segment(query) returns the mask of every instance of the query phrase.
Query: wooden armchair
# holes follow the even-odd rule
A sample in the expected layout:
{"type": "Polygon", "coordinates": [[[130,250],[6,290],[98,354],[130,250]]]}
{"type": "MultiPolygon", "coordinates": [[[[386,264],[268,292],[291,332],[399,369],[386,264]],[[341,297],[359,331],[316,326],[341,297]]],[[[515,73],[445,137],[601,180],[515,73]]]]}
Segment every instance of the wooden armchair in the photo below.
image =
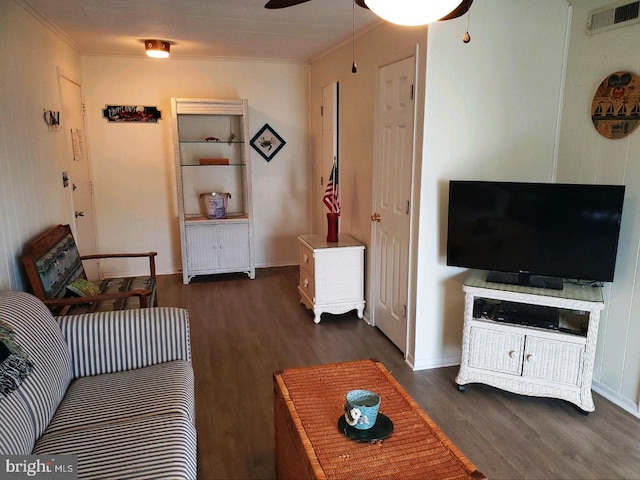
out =
{"type": "Polygon", "coordinates": [[[157,306],[155,260],[156,252],[80,255],[69,225],[58,225],[31,241],[24,249],[22,257],[28,280],[35,296],[41,299],[57,315],[67,315],[103,311],[121,310],[157,306]],[[69,286],[80,280],[87,279],[81,260],[127,257],[148,257],[150,275],[141,277],[106,278],[95,284],[98,291],[74,296],[69,286]]]}

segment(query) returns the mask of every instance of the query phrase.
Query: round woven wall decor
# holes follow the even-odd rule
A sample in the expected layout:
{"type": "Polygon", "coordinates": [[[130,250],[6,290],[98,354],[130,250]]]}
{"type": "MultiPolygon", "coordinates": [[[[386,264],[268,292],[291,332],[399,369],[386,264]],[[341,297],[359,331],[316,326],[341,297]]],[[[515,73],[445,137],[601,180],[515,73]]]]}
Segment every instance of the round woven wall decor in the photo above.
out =
{"type": "Polygon", "coordinates": [[[606,77],[599,86],[593,98],[591,109],[592,120],[595,128],[602,136],[611,139],[619,139],[625,137],[635,130],[640,122],[640,77],[630,72],[615,72],[606,77]]]}

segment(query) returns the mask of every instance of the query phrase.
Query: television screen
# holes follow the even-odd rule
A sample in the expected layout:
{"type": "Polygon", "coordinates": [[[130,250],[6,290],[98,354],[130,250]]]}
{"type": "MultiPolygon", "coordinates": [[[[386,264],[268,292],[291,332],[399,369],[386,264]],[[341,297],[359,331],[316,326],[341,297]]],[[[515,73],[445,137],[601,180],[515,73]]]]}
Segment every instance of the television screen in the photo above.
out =
{"type": "MultiPolygon", "coordinates": [[[[512,273],[520,278],[515,283],[527,283],[532,276],[544,276],[595,281],[613,281],[625,187],[613,185],[564,184],[509,182],[450,181],[447,252],[447,265],[507,273],[488,280],[512,282],[512,273]]],[[[551,288],[563,288],[557,284],[551,288]]]]}

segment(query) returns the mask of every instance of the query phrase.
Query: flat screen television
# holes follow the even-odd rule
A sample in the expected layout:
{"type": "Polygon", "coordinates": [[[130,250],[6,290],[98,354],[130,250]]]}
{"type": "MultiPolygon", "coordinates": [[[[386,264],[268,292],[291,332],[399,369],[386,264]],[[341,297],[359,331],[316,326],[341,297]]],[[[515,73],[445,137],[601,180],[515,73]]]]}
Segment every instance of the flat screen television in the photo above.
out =
{"type": "Polygon", "coordinates": [[[447,253],[447,265],[491,271],[486,281],[518,284],[546,288],[563,289],[563,279],[613,282],[622,213],[625,187],[621,185],[605,185],[472,181],[451,181],[449,194],[447,253]]]}

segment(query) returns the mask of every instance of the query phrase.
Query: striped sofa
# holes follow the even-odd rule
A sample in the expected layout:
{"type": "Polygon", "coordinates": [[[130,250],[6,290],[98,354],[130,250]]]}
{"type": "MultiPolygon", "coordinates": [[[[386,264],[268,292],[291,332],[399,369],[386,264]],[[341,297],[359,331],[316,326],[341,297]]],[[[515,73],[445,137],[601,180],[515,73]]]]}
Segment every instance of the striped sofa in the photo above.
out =
{"type": "Polygon", "coordinates": [[[188,314],[186,310],[166,307],[95,313],[54,318],[45,305],[34,296],[21,292],[0,292],[0,327],[11,332],[15,349],[19,349],[33,367],[9,393],[0,393],[0,455],[77,455],[79,479],[195,479],[197,475],[193,371],[191,365],[188,314]]]}

